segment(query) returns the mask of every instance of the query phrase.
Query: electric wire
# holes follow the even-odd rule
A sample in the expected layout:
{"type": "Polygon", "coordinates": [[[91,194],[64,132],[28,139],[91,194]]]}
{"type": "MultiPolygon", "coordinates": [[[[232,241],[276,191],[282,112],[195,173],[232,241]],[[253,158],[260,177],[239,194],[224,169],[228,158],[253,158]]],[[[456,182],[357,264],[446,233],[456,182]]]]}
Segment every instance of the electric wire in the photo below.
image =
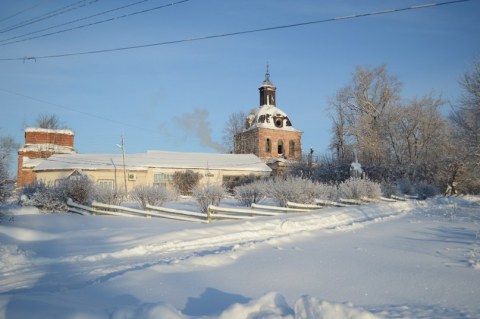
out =
{"type": "Polygon", "coordinates": [[[26,41],[49,36],[67,32],[92,26],[98,25],[103,23],[110,22],[129,17],[137,15],[172,6],[186,2],[191,1],[192,0],[182,0],[151,8],[106,19],[86,24],[52,32],[27,38],[14,41],[9,41],[16,39],[53,29],[59,27],[75,23],[110,13],[149,1],[150,0],[143,0],[134,3],[98,13],[88,16],[45,28],[43,29],[20,35],[6,39],[0,40],[0,42],[7,42],[5,43],[1,43],[0,46],[3,46],[26,41]]]}
{"type": "Polygon", "coordinates": [[[31,6],[21,10],[11,15],[0,19],[0,23],[1,22],[5,21],[22,14],[33,9],[34,9],[39,6],[45,2],[49,1],[50,0],[43,0],[31,6]]]}
{"type": "Polygon", "coordinates": [[[235,36],[285,29],[338,21],[345,20],[349,20],[366,17],[415,10],[460,3],[472,1],[474,0],[451,0],[453,1],[448,1],[424,4],[407,7],[364,13],[310,21],[283,25],[261,28],[211,35],[195,37],[183,39],[129,46],[106,49],[102,49],[79,52],[75,52],[37,56],[29,56],[9,58],[0,58],[0,61],[24,61],[46,59],[69,57],[104,53],[130,50],[176,44],[213,39],[235,36]]]}
{"type": "Polygon", "coordinates": [[[71,107],[65,106],[60,104],[47,101],[20,93],[9,90],[8,89],[0,88],[0,92],[1,91],[14,95],[29,99],[36,102],[53,106],[73,112],[96,118],[102,120],[121,125],[126,126],[140,130],[150,132],[155,132],[154,130],[148,129],[144,127],[138,126],[133,125],[128,123],[102,116],[92,113],[79,110],[71,107]]]}
{"type": "Polygon", "coordinates": [[[0,33],[4,33],[10,31],[29,25],[60,15],[86,6],[88,5],[101,0],[92,0],[86,4],[87,0],[80,0],[71,4],[52,11],[46,13],[34,18],[29,19],[6,28],[0,30],[0,33]]]}

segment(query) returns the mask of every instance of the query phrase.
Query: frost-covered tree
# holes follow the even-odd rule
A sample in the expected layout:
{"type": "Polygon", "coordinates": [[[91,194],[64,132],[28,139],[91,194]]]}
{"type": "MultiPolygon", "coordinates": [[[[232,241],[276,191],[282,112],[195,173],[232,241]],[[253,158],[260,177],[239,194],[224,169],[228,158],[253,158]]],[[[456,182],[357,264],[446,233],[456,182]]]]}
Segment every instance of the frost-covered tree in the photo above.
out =
{"type": "Polygon", "coordinates": [[[50,114],[42,113],[36,118],[36,122],[35,125],[40,128],[47,129],[56,129],[60,128],[60,121],[58,116],[54,114],[50,114]]]}
{"type": "Polygon", "coordinates": [[[451,113],[450,118],[453,128],[453,136],[455,148],[454,155],[454,160],[450,165],[450,171],[449,182],[451,187],[457,186],[460,190],[465,192],[480,193],[480,58],[477,58],[473,63],[472,69],[468,72],[466,72],[460,82],[463,91],[463,95],[459,103],[454,106],[451,113]]]}
{"type": "Polygon", "coordinates": [[[387,155],[385,151],[387,147],[383,132],[385,117],[393,106],[397,104],[400,99],[399,95],[401,84],[395,77],[388,74],[385,65],[373,68],[367,67],[357,67],[350,84],[338,91],[335,98],[332,102],[332,118],[334,122],[334,133],[331,144],[339,159],[344,159],[351,151],[355,150],[361,162],[376,164],[383,163],[387,155]]]}
{"type": "Polygon", "coordinates": [[[0,160],[0,203],[4,203],[9,196],[11,192],[11,188],[9,184],[9,178],[7,166],[5,165],[3,160],[0,160]]]}
{"type": "Polygon", "coordinates": [[[10,182],[9,167],[10,162],[12,153],[17,147],[18,149],[18,144],[14,142],[14,139],[10,136],[4,136],[0,135],[0,203],[4,202],[11,194],[13,190],[12,183],[10,182]]]}
{"type": "Polygon", "coordinates": [[[234,151],[235,135],[243,131],[245,127],[246,115],[243,111],[231,113],[222,131],[222,142],[224,146],[227,153],[230,153],[234,151]]]}
{"type": "Polygon", "coordinates": [[[441,116],[440,108],[444,103],[441,99],[429,94],[409,101],[401,98],[401,85],[396,77],[389,75],[385,66],[371,68],[357,67],[350,84],[338,91],[336,97],[331,103],[331,114],[333,122],[333,133],[330,147],[336,156],[337,161],[345,163],[352,159],[354,153],[367,174],[373,180],[394,180],[406,176],[417,181],[424,180],[432,182],[437,180],[437,176],[445,165],[444,160],[450,146],[448,122],[441,116]]]}

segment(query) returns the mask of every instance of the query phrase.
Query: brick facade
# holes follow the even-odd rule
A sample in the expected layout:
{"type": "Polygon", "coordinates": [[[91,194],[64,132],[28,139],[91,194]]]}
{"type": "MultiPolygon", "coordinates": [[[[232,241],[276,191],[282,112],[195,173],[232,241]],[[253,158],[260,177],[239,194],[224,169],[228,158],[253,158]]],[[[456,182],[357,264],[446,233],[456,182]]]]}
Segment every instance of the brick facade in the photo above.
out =
{"type": "Polygon", "coordinates": [[[302,132],[277,129],[259,128],[253,128],[253,129],[245,131],[236,135],[235,140],[235,153],[240,154],[245,154],[252,153],[266,161],[273,159],[280,158],[296,161],[300,160],[302,156],[301,140],[302,132]]]}
{"type": "Polygon", "coordinates": [[[276,107],[276,88],[270,80],[270,76],[267,65],[267,71],[265,75],[265,79],[259,88],[260,102],[260,107],[252,112],[247,116],[245,130],[235,135],[234,152],[238,154],[246,154],[250,153],[254,154],[263,160],[273,162],[274,159],[293,161],[299,161],[302,157],[301,135],[304,133],[293,128],[290,121],[285,113],[276,107]]]}
{"type": "Polygon", "coordinates": [[[31,160],[47,158],[54,154],[64,154],[75,153],[73,146],[74,146],[74,133],[70,130],[62,129],[58,130],[33,128],[27,128],[25,131],[25,144],[18,152],[17,183],[17,189],[36,181],[36,175],[33,171],[34,165],[31,160]]]}
{"type": "Polygon", "coordinates": [[[32,129],[27,129],[25,133],[25,144],[51,144],[60,146],[64,146],[68,147],[73,148],[74,144],[74,134],[69,130],[52,130],[44,129],[46,130],[32,129]]]}

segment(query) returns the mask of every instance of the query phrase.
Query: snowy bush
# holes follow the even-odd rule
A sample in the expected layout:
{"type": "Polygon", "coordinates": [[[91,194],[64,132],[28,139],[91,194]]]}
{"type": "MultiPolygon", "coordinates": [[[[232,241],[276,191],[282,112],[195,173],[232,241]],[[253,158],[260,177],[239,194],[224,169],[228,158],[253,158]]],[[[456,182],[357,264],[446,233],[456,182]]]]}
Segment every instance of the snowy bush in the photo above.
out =
{"type": "Polygon", "coordinates": [[[218,205],[223,197],[225,196],[226,191],[223,186],[206,184],[208,185],[198,186],[192,189],[192,196],[197,202],[200,208],[200,212],[207,213],[209,205],[218,205]]]}
{"type": "Polygon", "coordinates": [[[2,159],[0,157],[0,203],[5,203],[12,193],[14,188],[13,183],[9,183],[8,173],[8,169],[6,165],[2,159]]]}
{"type": "Polygon", "coordinates": [[[398,195],[398,188],[396,184],[384,182],[380,185],[383,196],[389,198],[393,195],[398,195]]]}
{"type": "Polygon", "coordinates": [[[58,187],[64,188],[65,193],[67,198],[71,198],[75,202],[85,205],[89,204],[91,200],[92,196],[94,192],[94,186],[92,181],[86,176],[81,176],[69,179],[65,179],[61,181],[58,187]]]}
{"type": "Polygon", "coordinates": [[[251,207],[252,203],[257,203],[264,199],[266,195],[266,189],[267,187],[265,182],[261,181],[256,181],[249,184],[238,186],[234,188],[234,195],[237,200],[243,205],[251,207]]]}
{"type": "Polygon", "coordinates": [[[317,187],[311,180],[290,176],[286,178],[278,178],[271,180],[267,183],[267,196],[276,201],[278,205],[285,207],[288,201],[306,204],[314,203],[318,192],[317,187]]]}
{"type": "Polygon", "coordinates": [[[425,199],[439,194],[439,192],[438,188],[434,185],[430,184],[426,182],[420,182],[415,185],[415,193],[421,198],[425,199]]]}
{"type": "Polygon", "coordinates": [[[23,188],[21,196],[21,204],[25,206],[34,206],[38,208],[42,211],[49,212],[63,212],[68,210],[66,203],[67,201],[67,195],[64,187],[60,186],[54,186],[45,184],[43,181],[38,181],[26,186],[23,188]]]}
{"type": "Polygon", "coordinates": [[[202,176],[198,173],[191,170],[187,170],[183,172],[179,171],[174,172],[172,179],[172,182],[177,191],[182,195],[190,195],[193,188],[197,186],[202,176]]]}
{"type": "Polygon", "coordinates": [[[415,186],[413,182],[407,177],[405,177],[397,181],[397,183],[399,192],[402,194],[410,195],[414,195],[415,193],[415,186]]]}
{"type": "Polygon", "coordinates": [[[120,205],[124,200],[124,193],[114,189],[102,186],[95,186],[92,198],[95,201],[106,204],[113,205],[120,205]]]}
{"type": "Polygon", "coordinates": [[[134,188],[130,193],[131,198],[138,202],[144,210],[147,204],[149,205],[158,206],[162,205],[166,201],[175,199],[176,198],[175,194],[169,191],[163,186],[157,186],[139,185],[134,187],[134,188]]]}
{"type": "Polygon", "coordinates": [[[239,186],[244,186],[242,185],[250,184],[262,178],[253,174],[248,174],[250,175],[242,176],[224,176],[223,180],[224,178],[223,184],[224,186],[229,192],[234,193],[234,189],[239,186]]]}
{"type": "Polygon", "coordinates": [[[330,200],[334,201],[337,199],[338,195],[338,189],[336,185],[332,184],[327,184],[321,183],[316,186],[317,190],[316,197],[316,199],[326,200],[330,200]]]}
{"type": "Polygon", "coordinates": [[[374,182],[368,179],[351,178],[339,184],[338,189],[340,198],[351,199],[374,198],[378,198],[382,195],[382,191],[379,183],[374,182]]]}

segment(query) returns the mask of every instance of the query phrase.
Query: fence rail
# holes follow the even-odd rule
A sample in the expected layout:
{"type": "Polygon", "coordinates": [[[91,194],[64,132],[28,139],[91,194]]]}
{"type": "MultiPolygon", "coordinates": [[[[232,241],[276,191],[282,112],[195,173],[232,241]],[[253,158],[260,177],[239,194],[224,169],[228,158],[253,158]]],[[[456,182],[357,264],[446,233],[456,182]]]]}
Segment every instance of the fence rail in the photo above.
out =
{"type": "Polygon", "coordinates": [[[301,213],[310,211],[310,209],[300,208],[294,208],[282,207],[265,205],[255,204],[255,203],[251,205],[252,209],[257,209],[270,211],[285,212],[296,212],[301,213]]]}
{"type": "Polygon", "coordinates": [[[367,201],[349,200],[341,199],[337,202],[325,200],[315,200],[315,204],[304,204],[292,202],[287,202],[287,207],[282,207],[256,204],[252,204],[250,208],[232,208],[210,205],[206,213],[202,213],[169,208],[149,205],[146,205],[146,210],[135,209],[123,206],[99,203],[94,201],[91,206],[87,206],[76,203],[72,200],[68,199],[67,204],[69,212],[85,215],[108,215],[128,217],[154,217],[193,222],[209,223],[214,220],[230,219],[233,220],[244,220],[262,216],[282,216],[288,213],[304,213],[320,209],[326,206],[347,207],[353,205],[360,205],[369,202],[387,201],[389,202],[409,199],[402,197],[393,196],[390,198],[381,198],[377,201],[367,201]]]}

